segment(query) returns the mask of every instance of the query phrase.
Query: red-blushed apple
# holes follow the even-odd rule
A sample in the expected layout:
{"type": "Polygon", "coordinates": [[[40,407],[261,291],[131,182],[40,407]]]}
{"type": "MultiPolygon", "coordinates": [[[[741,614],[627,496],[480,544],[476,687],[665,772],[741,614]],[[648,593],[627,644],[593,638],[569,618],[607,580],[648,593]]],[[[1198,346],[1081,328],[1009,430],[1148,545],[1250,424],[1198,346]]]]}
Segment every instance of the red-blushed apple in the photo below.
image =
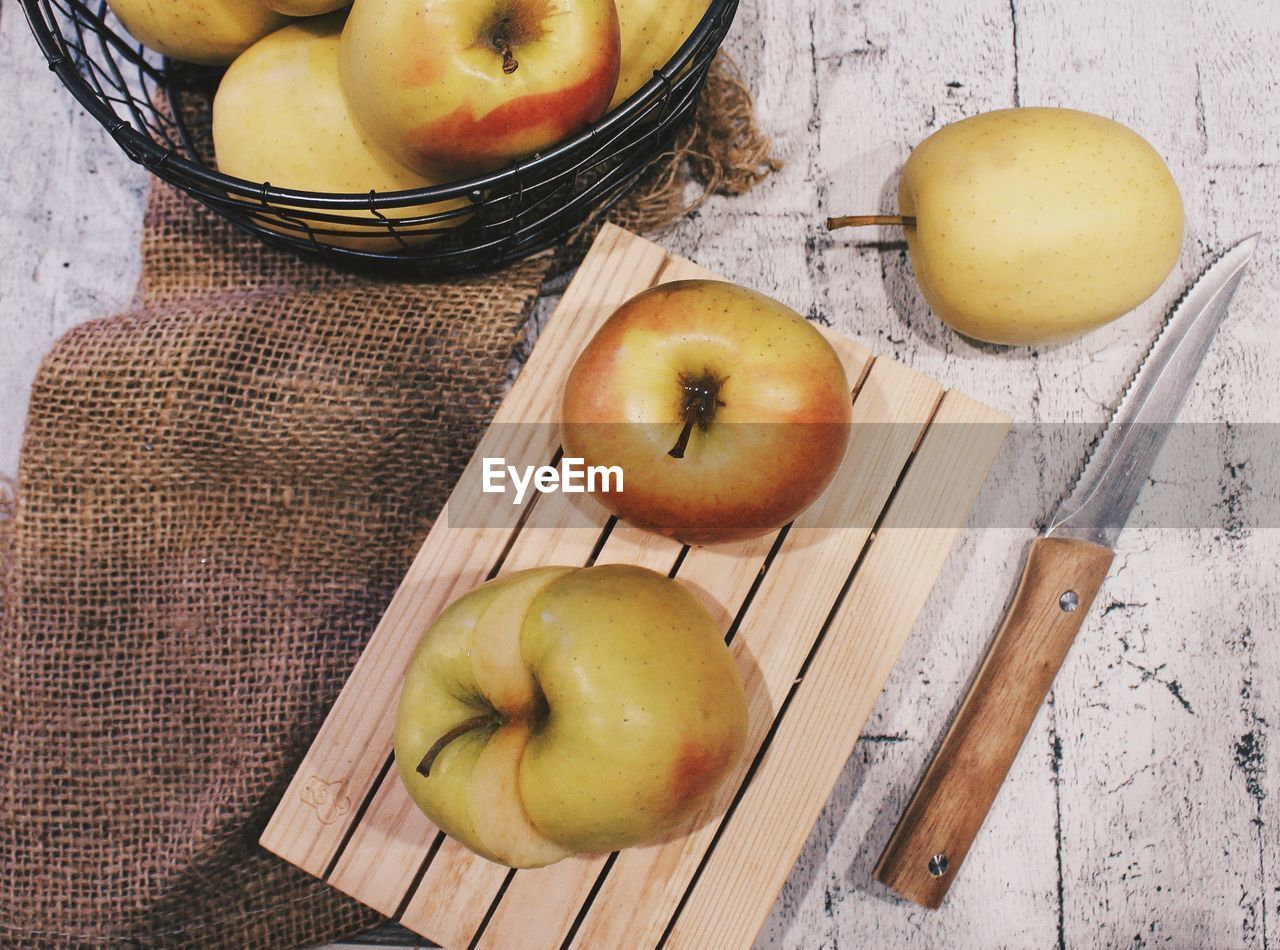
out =
{"type": "Polygon", "coordinates": [[[666,65],[697,26],[708,9],[709,0],[616,0],[621,38],[620,72],[610,109],[618,106],[653,78],[655,71],[666,65]]]}
{"type": "Polygon", "coordinates": [[[555,144],[580,131],[606,111],[616,85],[619,66],[618,18],[613,0],[355,0],[340,46],[342,83],[357,120],[374,139],[406,165],[424,174],[466,175],[490,170],[555,144]]]}
{"type": "Polygon", "coordinates": [[[621,466],[624,490],[596,494],[610,512],[640,527],[695,545],[757,537],[783,526],[811,504],[831,481],[847,447],[852,408],[851,386],[838,355],[820,332],[790,308],[761,294],[723,281],[688,280],[662,284],[633,297],[608,318],[575,362],[566,383],[562,411],[563,453],[592,465],[621,466]]]}
{"type": "Polygon", "coordinates": [[[451,603],[426,631],[406,674],[394,731],[397,769],[411,797],[437,826],[483,857],[514,867],[543,866],[574,853],[606,852],[663,838],[698,814],[743,753],[746,725],[745,691],[720,630],[698,601],[676,581],[646,569],[625,564],[584,568],[548,567],[522,571],[484,584],[451,603]]]}

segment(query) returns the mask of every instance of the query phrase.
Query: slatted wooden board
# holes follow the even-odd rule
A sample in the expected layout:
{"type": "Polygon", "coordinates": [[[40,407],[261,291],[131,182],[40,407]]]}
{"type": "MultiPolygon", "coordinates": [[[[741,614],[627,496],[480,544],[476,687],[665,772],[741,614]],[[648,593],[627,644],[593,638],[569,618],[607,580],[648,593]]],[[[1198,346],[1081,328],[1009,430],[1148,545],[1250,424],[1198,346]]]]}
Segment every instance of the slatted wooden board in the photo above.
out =
{"type": "MultiPolygon", "coordinates": [[[[829,334],[853,381],[854,430],[844,463],[827,492],[782,533],[735,545],[689,549],[614,521],[587,496],[551,494],[502,507],[481,526],[450,524],[449,512],[462,490],[457,490],[428,537],[260,839],[267,849],[445,947],[746,947],[757,933],[822,809],[958,534],[1009,424],[1004,416],[842,336],[829,334]],[[595,553],[595,563],[625,562],[671,573],[698,593],[723,624],[749,696],[748,753],[691,832],[660,844],[518,872],[482,860],[437,831],[406,795],[389,757],[401,676],[424,629],[447,603],[492,575],[545,564],[587,564],[595,553]]],[[[578,271],[459,483],[475,485],[481,457],[502,455],[513,466],[548,464],[557,453],[555,425],[502,425],[555,421],[564,376],[594,330],[625,298],[667,280],[715,276],[617,227],[605,227],[578,271]]]]}

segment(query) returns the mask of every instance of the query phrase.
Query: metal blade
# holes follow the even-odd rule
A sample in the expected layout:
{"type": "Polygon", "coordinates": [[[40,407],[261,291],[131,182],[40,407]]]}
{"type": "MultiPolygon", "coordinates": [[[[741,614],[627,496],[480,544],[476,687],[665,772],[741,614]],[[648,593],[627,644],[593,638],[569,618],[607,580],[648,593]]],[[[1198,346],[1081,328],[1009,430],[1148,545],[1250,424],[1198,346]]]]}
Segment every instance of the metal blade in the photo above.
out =
{"type": "Polygon", "coordinates": [[[1117,409],[1094,446],[1073,489],[1063,498],[1045,533],[1052,536],[1078,538],[1113,547],[1146,482],[1165,439],[1181,407],[1261,237],[1257,233],[1240,242],[1205,270],[1175,307],[1129,385],[1117,409]]]}

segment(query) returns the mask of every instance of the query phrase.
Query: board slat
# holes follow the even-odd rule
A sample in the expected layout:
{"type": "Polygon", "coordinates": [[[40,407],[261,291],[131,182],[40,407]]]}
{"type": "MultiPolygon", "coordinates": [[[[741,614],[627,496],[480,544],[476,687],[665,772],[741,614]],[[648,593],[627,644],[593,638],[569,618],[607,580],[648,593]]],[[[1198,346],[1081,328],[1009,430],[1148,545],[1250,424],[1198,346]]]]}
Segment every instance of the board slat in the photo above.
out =
{"type": "Polygon", "coordinates": [[[440,832],[405,792],[393,765],[377,788],[366,815],[358,827],[360,837],[353,848],[351,840],[342,851],[328,881],[345,893],[362,901],[388,917],[394,916],[423,858],[423,844],[433,844],[440,832]]]}
{"type": "Polygon", "coordinates": [[[447,948],[466,948],[509,873],[509,869],[495,863],[476,859],[475,855],[447,835],[426,874],[408,903],[400,921],[406,927],[424,935],[430,932],[432,940],[447,948]],[[477,917],[475,911],[482,906],[485,910],[477,917]]]}
{"type": "Polygon", "coordinates": [[[596,564],[628,564],[644,567],[668,575],[684,547],[679,542],[639,529],[625,522],[617,521],[613,526],[606,542],[596,559],[596,564]]]}
{"type": "MultiPolygon", "coordinates": [[[[520,506],[468,508],[483,501],[456,488],[262,837],[264,846],[319,876],[332,864],[331,883],[354,896],[447,947],[560,946],[580,918],[574,946],[656,946],[675,912],[683,906],[672,937],[701,942],[719,926],[705,900],[724,901],[722,876],[738,870],[724,843],[754,811],[760,771],[739,791],[759,750],[791,726],[797,702],[821,702],[826,695],[802,682],[780,723],[774,720],[823,631],[835,629],[841,592],[858,590],[867,565],[889,559],[873,591],[882,595],[896,583],[928,592],[954,539],[938,535],[916,552],[917,561],[888,557],[884,531],[867,541],[896,485],[907,485],[927,444],[929,472],[953,470],[974,492],[990,464],[985,445],[945,440],[929,425],[932,414],[995,413],[943,390],[936,382],[826,329],[854,385],[855,425],[848,454],[828,491],[785,532],[733,545],[691,549],[615,520],[589,495],[534,494],[520,506]],[[479,858],[435,829],[410,800],[393,766],[377,781],[388,757],[399,680],[422,631],[448,602],[492,574],[552,563],[587,564],[633,562],[673,576],[697,595],[731,636],[730,650],[747,687],[749,712],[749,752],[688,835],[616,855],[579,856],[544,869],[513,872],[479,858]],[[314,782],[339,795],[345,807],[316,807],[314,782]]],[[[502,455],[513,465],[547,465],[557,456],[559,395],[571,364],[599,324],[622,301],[656,282],[714,275],[612,226],[603,228],[458,484],[475,486],[482,457],[502,455]]],[[[865,660],[856,710],[873,702],[908,629],[899,631],[912,601],[908,596],[889,639],[860,641],[849,649],[882,650],[865,660]]],[[[729,925],[746,931],[771,905],[773,892],[727,902],[729,925]]],[[[806,814],[813,798],[825,802],[831,786],[818,781],[802,799],[765,802],[778,809],[764,823],[796,825],[787,808],[806,814]]],[[[788,869],[775,854],[757,871],[768,886],[788,869]]],[[[965,511],[973,499],[942,494],[965,511]]],[[[776,757],[771,743],[763,753],[761,769],[776,757]]],[[[799,828],[802,845],[813,819],[804,817],[799,828]]],[[[740,857],[736,863],[753,869],[758,862],[740,857]]],[[[822,758],[828,769],[839,744],[822,758]]]]}

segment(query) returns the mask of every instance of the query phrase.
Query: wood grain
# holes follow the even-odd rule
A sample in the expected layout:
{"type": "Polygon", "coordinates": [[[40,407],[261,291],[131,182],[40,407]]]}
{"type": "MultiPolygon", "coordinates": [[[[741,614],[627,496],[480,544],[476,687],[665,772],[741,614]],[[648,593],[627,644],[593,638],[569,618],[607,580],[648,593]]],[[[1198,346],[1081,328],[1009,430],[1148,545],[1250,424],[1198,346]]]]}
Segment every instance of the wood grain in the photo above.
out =
{"type": "Polygon", "coordinates": [[[900,895],[936,909],[949,890],[1103,582],[1115,554],[1110,548],[1077,539],[1039,538],[1032,544],[1022,577],[1004,621],[965,700],[878,863],[876,877],[900,895]]]}

